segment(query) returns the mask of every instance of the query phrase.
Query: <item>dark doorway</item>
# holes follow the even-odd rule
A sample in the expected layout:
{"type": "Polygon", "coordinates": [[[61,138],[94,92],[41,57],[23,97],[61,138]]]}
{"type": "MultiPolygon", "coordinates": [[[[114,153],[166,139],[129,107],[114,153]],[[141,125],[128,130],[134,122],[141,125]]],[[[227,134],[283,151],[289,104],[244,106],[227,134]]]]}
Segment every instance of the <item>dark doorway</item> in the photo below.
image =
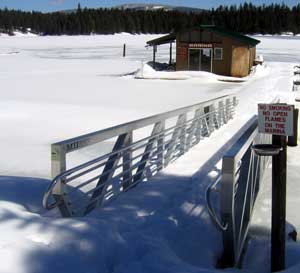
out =
{"type": "Polygon", "coordinates": [[[212,50],[207,48],[206,49],[202,49],[200,50],[201,54],[201,71],[205,71],[209,72],[213,71],[211,70],[212,60],[212,50]]]}
{"type": "Polygon", "coordinates": [[[194,71],[199,71],[200,69],[200,50],[198,49],[189,49],[189,70],[194,71]]]}
{"type": "Polygon", "coordinates": [[[189,49],[189,70],[194,71],[204,71],[211,72],[212,70],[212,49],[208,48],[203,48],[205,49],[189,49]]]}

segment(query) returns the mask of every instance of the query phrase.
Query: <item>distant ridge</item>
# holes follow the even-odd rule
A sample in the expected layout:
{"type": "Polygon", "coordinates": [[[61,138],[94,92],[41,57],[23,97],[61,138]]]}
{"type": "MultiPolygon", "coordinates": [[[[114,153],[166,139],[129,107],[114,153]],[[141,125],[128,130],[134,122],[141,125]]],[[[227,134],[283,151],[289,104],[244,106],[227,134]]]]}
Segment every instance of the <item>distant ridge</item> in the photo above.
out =
{"type": "MultiPolygon", "coordinates": [[[[184,13],[200,13],[205,10],[204,9],[188,7],[184,6],[176,6],[159,4],[155,4],[137,3],[127,3],[129,4],[118,5],[110,8],[119,9],[127,10],[125,9],[136,11],[153,11],[157,10],[172,11],[176,11],[184,13]]],[[[67,13],[72,13],[77,11],[77,9],[72,9],[68,10],[62,10],[58,12],[67,13]]]]}
{"type": "Polygon", "coordinates": [[[188,13],[194,12],[192,13],[199,13],[205,10],[203,9],[196,8],[181,6],[177,6],[158,4],[153,4],[137,3],[129,4],[131,3],[127,4],[125,4],[116,6],[113,8],[122,9],[127,9],[139,11],[150,11],[159,10],[161,9],[165,11],[176,11],[188,13]]]}

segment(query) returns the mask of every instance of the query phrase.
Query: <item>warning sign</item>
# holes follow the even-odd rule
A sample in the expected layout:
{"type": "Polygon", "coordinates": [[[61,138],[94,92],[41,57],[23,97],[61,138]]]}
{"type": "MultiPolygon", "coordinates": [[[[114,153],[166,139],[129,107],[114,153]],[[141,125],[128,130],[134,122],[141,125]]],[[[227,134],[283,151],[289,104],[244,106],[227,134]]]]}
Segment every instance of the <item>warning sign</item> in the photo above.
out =
{"type": "Polygon", "coordinates": [[[260,133],[264,133],[276,135],[293,136],[293,116],[294,106],[285,104],[258,104],[258,124],[260,133]]]}

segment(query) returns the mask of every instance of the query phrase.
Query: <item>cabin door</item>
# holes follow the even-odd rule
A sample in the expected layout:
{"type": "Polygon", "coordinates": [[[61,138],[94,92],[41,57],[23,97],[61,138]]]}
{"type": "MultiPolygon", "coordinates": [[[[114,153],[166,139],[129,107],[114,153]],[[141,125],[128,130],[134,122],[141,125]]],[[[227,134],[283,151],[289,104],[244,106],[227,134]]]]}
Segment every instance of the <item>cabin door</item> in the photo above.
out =
{"type": "Polygon", "coordinates": [[[201,51],[201,61],[200,70],[203,71],[212,72],[212,49],[208,48],[207,48],[199,50],[201,51]]]}
{"type": "Polygon", "coordinates": [[[244,77],[248,75],[251,67],[250,64],[250,50],[246,47],[233,47],[232,52],[232,57],[231,76],[234,77],[244,77]]]}
{"type": "Polygon", "coordinates": [[[212,49],[208,48],[200,49],[195,49],[191,48],[190,50],[189,48],[189,70],[192,71],[204,71],[211,72],[212,70],[212,49]]]}
{"type": "Polygon", "coordinates": [[[199,71],[200,69],[200,49],[189,49],[189,70],[192,71],[199,71]]]}

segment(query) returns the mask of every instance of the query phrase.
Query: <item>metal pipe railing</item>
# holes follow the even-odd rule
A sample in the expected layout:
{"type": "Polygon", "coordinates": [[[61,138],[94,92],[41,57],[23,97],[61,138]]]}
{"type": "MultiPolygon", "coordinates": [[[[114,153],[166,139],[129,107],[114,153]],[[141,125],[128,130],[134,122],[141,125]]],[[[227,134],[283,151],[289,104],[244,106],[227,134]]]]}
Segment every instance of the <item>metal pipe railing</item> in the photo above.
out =
{"type": "Polygon", "coordinates": [[[213,221],[222,232],[223,238],[223,247],[224,251],[221,263],[231,267],[239,266],[244,248],[252,214],[259,186],[262,182],[263,175],[268,163],[267,161],[257,159],[251,150],[252,144],[263,143],[268,143],[271,139],[266,135],[258,133],[257,117],[255,116],[249,121],[244,129],[242,134],[236,142],[223,157],[222,164],[222,173],[220,179],[210,185],[207,190],[206,196],[208,211],[213,221]],[[220,217],[218,217],[212,205],[210,194],[220,183],[220,217]]]}
{"type": "Polygon", "coordinates": [[[108,186],[116,180],[124,192],[144,179],[146,170],[151,163],[157,169],[149,171],[153,173],[162,169],[199,142],[201,138],[209,136],[214,130],[219,128],[233,118],[237,101],[234,95],[221,97],[190,106],[113,127],[75,138],[52,144],[52,174],[54,178],[44,196],[43,203],[45,208],[51,209],[57,206],[65,217],[74,216],[78,210],[78,205],[85,207],[83,215],[103,203],[108,186]],[[116,137],[117,137],[114,148],[111,152],[66,170],[66,154],[83,148],[116,137]],[[133,136],[136,130],[144,128],[153,125],[153,133],[133,142],[133,136]],[[83,199],[73,197],[79,189],[86,197],[92,195],[89,202],[81,205],[83,199]],[[48,204],[50,196],[54,197],[55,203],[48,204]],[[176,121],[177,118],[176,124],[167,127],[166,124],[176,121]],[[98,181],[95,185],[91,183],[98,181]]]}
{"type": "Polygon", "coordinates": [[[174,117],[202,108],[209,106],[221,100],[230,99],[232,104],[236,103],[236,99],[235,95],[225,95],[220,97],[189,106],[170,111],[160,114],[134,121],[123,124],[95,132],[78,137],[69,139],[64,141],[55,143],[54,145],[61,146],[65,148],[66,152],[74,151],[112,138],[116,136],[124,134],[130,131],[136,130],[156,123],[174,117]]]}
{"type": "Polygon", "coordinates": [[[219,219],[215,210],[212,204],[211,199],[211,192],[215,190],[216,190],[216,186],[221,182],[221,177],[220,177],[215,181],[214,181],[207,187],[205,195],[205,202],[206,200],[207,209],[211,218],[216,226],[216,227],[222,231],[225,231],[228,227],[228,223],[223,224],[221,221],[221,219],[219,219]]]}

